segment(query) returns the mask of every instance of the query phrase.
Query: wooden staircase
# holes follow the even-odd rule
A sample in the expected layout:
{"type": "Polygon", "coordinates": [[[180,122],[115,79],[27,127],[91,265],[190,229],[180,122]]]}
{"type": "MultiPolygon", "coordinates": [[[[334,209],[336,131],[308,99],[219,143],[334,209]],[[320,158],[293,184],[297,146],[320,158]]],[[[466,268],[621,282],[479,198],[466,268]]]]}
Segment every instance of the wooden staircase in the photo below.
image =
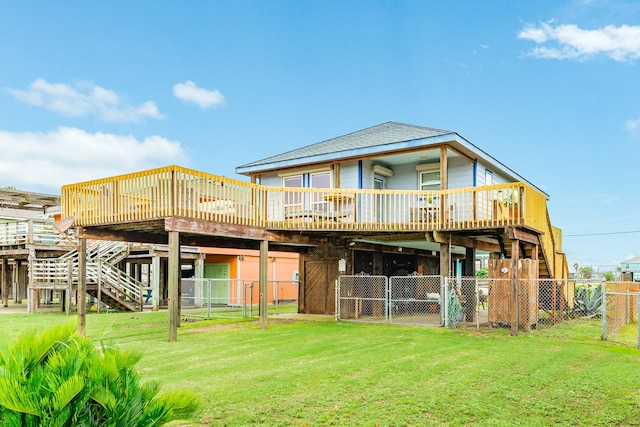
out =
{"type": "MultiPolygon", "coordinates": [[[[550,279],[554,278],[551,273],[549,266],[547,253],[540,242],[539,244],[538,255],[539,266],[538,271],[538,279],[550,279]]],[[[512,242],[505,234],[501,238],[500,245],[504,258],[513,258],[512,247],[512,242]]],[[[519,258],[532,258],[534,245],[529,243],[526,243],[521,241],[519,247],[519,258]]]]}
{"type": "MultiPolygon", "coordinates": [[[[142,302],[141,283],[116,266],[128,256],[128,245],[122,242],[89,241],[86,253],[86,262],[87,294],[99,299],[100,303],[114,310],[127,311],[142,311],[142,302]]],[[[69,285],[77,286],[78,280],[78,250],[72,250],[58,258],[42,259],[37,259],[32,262],[32,271],[35,287],[39,289],[68,289],[69,285]]]]}

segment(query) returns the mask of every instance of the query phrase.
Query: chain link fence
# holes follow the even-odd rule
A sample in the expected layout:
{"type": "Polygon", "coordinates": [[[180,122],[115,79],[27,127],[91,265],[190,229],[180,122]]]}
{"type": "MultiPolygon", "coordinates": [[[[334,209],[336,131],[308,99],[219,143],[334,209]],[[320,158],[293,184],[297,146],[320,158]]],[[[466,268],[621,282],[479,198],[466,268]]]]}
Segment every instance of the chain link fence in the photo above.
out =
{"type": "Polygon", "coordinates": [[[640,314],[640,283],[634,282],[606,282],[592,289],[594,300],[599,300],[602,311],[602,333],[603,339],[621,344],[640,348],[640,324],[638,321],[640,314]]]}
{"type": "Polygon", "coordinates": [[[575,281],[518,279],[515,283],[510,279],[492,279],[473,277],[450,278],[439,276],[423,276],[417,275],[385,277],[380,276],[356,275],[339,277],[336,290],[337,318],[343,320],[439,326],[454,328],[472,328],[481,329],[510,328],[512,332],[525,331],[550,326],[568,319],[572,314],[575,289],[575,281]]]}
{"type": "MultiPolygon", "coordinates": [[[[186,316],[206,318],[248,318],[260,316],[260,293],[259,280],[231,279],[191,279],[181,279],[181,313],[186,316]]],[[[278,314],[288,312],[297,312],[297,300],[286,300],[282,298],[285,294],[282,288],[292,286],[295,282],[287,281],[268,281],[267,291],[268,309],[269,314],[278,314]]]]}
{"type": "Polygon", "coordinates": [[[509,328],[512,334],[551,327],[560,323],[575,321],[592,321],[602,325],[602,339],[640,348],[640,327],[638,321],[640,314],[640,282],[592,282],[587,280],[565,279],[561,280],[543,279],[493,279],[473,277],[448,278],[440,276],[421,276],[416,274],[407,276],[373,276],[367,275],[339,276],[336,288],[336,316],[338,320],[378,323],[437,326],[452,328],[474,328],[478,330],[493,330],[499,328],[509,328]]]}
{"type": "Polygon", "coordinates": [[[389,278],[388,294],[389,298],[388,307],[388,317],[390,323],[403,324],[420,324],[434,326],[440,326],[444,324],[446,310],[444,306],[445,300],[443,293],[443,283],[440,276],[427,276],[412,275],[408,276],[394,276],[389,278]]]}
{"type": "MultiPolygon", "coordinates": [[[[591,321],[601,325],[601,338],[612,342],[640,348],[640,328],[638,321],[640,314],[640,282],[599,282],[571,279],[558,280],[542,279],[520,279],[515,282],[510,279],[493,279],[473,277],[450,278],[439,276],[423,276],[414,274],[406,276],[377,276],[367,275],[339,276],[336,288],[336,319],[345,321],[468,328],[483,330],[509,329],[512,334],[551,327],[563,322],[580,321],[591,321]]],[[[231,279],[182,279],[181,311],[183,315],[204,318],[244,318],[259,317],[259,281],[231,279]]],[[[292,282],[268,281],[268,309],[270,314],[298,312],[297,302],[280,299],[284,286],[290,286],[292,282]]]]}
{"type": "Polygon", "coordinates": [[[340,320],[351,320],[363,322],[384,323],[388,321],[389,315],[388,284],[389,280],[386,276],[355,275],[353,276],[339,276],[336,291],[337,297],[336,312],[336,317],[340,320]]]}

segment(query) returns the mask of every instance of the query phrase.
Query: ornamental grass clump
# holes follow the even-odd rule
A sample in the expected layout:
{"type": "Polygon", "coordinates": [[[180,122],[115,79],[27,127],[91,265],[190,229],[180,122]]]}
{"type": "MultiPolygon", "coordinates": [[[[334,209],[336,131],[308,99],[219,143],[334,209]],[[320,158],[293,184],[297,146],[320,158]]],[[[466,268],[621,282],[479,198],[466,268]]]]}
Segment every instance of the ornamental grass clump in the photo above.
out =
{"type": "Polygon", "coordinates": [[[7,426],[157,426],[172,420],[188,417],[197,409],[197,400],[194,394],[188,391],[173,391],[159,395],[159,385],[155,382],[142,383],[134,365],[141,359],[141,353],[121,351],[104,345],[96,347],[88,338],[74,334],[72,326],[59,326],[38,334],[32,331],[10,344],[0,342],[0,425],[7,426]]]}

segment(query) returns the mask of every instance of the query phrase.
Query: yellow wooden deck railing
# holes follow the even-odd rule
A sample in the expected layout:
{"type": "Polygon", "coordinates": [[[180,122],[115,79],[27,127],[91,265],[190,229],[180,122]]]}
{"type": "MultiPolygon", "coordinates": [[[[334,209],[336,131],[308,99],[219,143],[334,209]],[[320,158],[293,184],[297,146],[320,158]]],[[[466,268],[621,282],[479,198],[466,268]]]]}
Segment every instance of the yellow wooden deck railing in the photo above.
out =
{"type": "Polygon", "coordinates": [[[175,166],[161,168],[63,186],[62,191],[63,216],[74,216],[76,224],[85,226],[150,220],[173,216],[177,216],[253,226],[263,226],[259,216],[259,192],[260,186],[175,166]]]}
{"type": "Polygon", "coordinates": [[[275,229],[349,230],[376,231],[436,230],[459,230],[523,224],[538,228],[545,223],[538,218],[547,210],[543,195],[519,183],[439,191],[332,189],[267,187],[175,166],[162,168],[64,186],[62,190],[63,216],[75,216],[76,224],[86,226],[150,220],[176,216],[275,229]]]}
{"type": "Polygon", "coordinates": [[[267,187],[175,166],[151,170],[64,186],[62,190],[63,216],[73,216],[77,225],[90,226],[151,220],[174,216],[278,230],[302,230],[399,231],[448,231],[486,229],[516,225],[527,226],[542,232],[543,248],[551,272],[556,272],[556,250],[561,233],[550,224],[544,195],[524,183],[516,183],[435,191],[399,190],[327,189],[267,187]]]}

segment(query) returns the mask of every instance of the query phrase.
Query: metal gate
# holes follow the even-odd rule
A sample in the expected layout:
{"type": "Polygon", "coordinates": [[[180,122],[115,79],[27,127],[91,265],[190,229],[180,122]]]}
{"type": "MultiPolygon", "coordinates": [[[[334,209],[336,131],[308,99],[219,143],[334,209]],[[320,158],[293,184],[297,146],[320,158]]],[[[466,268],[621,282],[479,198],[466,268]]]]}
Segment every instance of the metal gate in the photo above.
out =
{"type": "Polygon", "coordinates": [[[354,276],[339,276],[336,291],[337,300],[336,315],[339,320],[346,320],[377,323],[387,323],[419,325],[442,326],[445,322],[446,311],[444,282],[440,276],[393,276],[388,278],[384,276],[354,275],[354,276]]]}
{"type": "Polygon", "coordinates": [[[408,276],[393,276],[389,278],[388,302],[389,322],[399,324],[415,324],[437,326],[443,326],[445,317],[446,307],[443,289],[443,281],[441,276],[428,276],[410,275],[408,276]]]}

